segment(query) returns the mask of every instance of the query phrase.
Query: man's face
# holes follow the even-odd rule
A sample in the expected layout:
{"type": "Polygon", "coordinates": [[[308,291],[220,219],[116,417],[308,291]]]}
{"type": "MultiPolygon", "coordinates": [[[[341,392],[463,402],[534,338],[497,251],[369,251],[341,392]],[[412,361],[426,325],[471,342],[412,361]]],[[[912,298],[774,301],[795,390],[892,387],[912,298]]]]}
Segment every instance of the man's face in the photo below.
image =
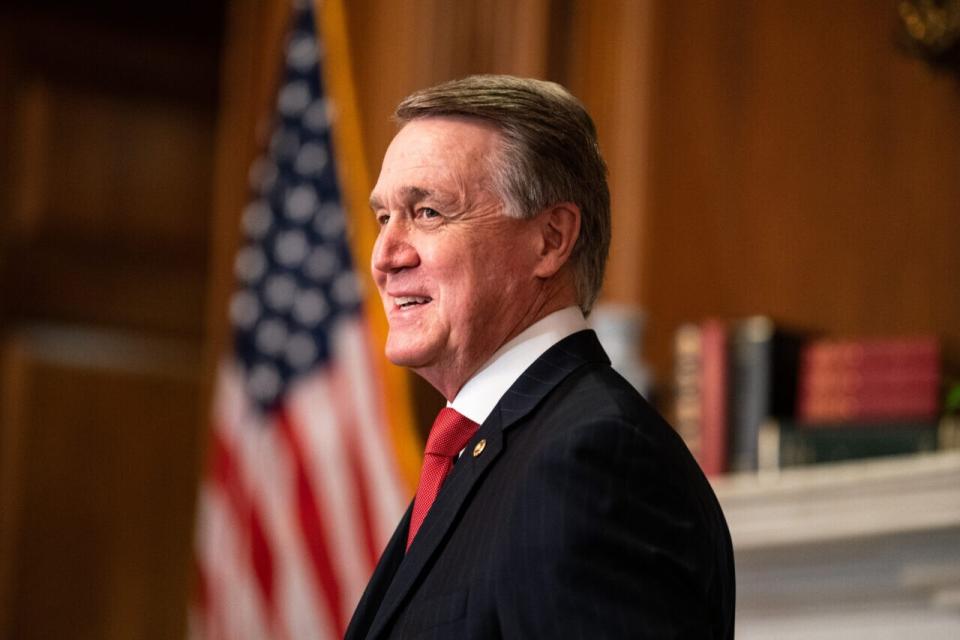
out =
{"type": "Polygon", "coordinates": [[[370,202],[381,228],[372,255],[372,272],[384,305],[390,328],[386,349],[387,357],[396,364],[414,368],[450,400],[473,373],[501,346],[535,319],[539,285],[533,273],[538,249],[536,222],[507,218],[501,198],[495,192],[489,167],[498,162],[500,135],[491,125],[470,119],[433,117],[411,121],[400,130],[388,149],[370,202]]]}

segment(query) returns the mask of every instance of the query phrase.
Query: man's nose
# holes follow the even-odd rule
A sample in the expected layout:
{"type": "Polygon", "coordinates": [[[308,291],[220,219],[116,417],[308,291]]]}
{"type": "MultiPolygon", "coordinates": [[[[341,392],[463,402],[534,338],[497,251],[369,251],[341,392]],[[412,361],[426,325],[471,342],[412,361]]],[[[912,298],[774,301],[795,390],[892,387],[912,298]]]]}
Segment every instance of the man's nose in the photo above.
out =
{"type": "Polygon", "coordinates": [[[406,227],[395,215],[381,228],[373,249],[372,264],[374,270],[385,273],[395,272],[399,270],[416,266],[419,262],[419,257],[409,237],[406,227]]]}

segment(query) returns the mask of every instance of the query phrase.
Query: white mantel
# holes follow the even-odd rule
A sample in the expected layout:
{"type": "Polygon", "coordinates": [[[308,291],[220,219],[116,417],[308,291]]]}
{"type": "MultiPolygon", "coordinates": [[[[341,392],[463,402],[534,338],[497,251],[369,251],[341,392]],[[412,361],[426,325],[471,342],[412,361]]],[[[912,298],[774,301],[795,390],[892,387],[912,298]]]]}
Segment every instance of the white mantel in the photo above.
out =
{"type": "Polygon", "coordinates": [[[713,481],[733,536],[737,565],[738,597],[737,637],[752,640],[764,638],[821,640],[869,638],[960,639],[960,450],[930,454],[861,462],[813,466],[763,474],[733,475],[713,481]]]}

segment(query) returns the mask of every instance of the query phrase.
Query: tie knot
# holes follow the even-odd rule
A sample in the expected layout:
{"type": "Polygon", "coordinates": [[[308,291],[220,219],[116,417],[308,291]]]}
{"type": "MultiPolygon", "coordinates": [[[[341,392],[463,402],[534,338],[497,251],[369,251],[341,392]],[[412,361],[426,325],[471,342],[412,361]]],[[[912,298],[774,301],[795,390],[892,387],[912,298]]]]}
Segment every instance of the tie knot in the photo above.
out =
{"type": "Polygon", "coordinates": [[[430,431],[424,453],[443,456],[452,458],[459,453],[478,429],[479,425],[451,408],[445,406],[437,416],[430,431]]]}

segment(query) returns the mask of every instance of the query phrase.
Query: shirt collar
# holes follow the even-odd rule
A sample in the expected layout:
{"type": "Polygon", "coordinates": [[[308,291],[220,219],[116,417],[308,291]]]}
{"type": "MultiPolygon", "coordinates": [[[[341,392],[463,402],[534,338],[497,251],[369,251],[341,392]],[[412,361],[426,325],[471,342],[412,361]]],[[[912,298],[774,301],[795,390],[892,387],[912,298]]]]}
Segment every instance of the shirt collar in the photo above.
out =
{"type": "Polygon", "coordinates": [[[549,348],[569,335],[588,328],[586,321],[579,307],[571,306],[552,313],[536,322],[502,346],[464,385],[453,400],[446,405],[479,424],[483,423],[508,389],[533,362],[549,348]]]}

